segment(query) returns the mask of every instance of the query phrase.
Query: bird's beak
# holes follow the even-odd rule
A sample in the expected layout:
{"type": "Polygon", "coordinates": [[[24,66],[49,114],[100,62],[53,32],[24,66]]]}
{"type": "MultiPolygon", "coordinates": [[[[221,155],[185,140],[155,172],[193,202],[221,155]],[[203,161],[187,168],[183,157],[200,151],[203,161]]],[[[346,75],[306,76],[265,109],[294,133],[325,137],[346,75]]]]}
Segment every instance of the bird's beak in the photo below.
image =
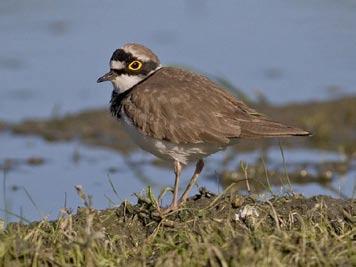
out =
{"type": "Polygon", "coordinates": [[[111,71],[98,78],[97,83],[100,83],[106,81],[110,81],[114,79],[116,75],[113,71],[111,71]]]}

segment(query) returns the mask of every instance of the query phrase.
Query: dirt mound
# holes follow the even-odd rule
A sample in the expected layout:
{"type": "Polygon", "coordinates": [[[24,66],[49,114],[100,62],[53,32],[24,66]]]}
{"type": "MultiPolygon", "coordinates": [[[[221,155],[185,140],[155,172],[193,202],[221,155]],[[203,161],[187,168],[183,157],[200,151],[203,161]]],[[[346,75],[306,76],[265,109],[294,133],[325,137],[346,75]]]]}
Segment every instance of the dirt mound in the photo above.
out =
{"type": "Polygon", "coordinates": [[[52,266],[56,265],[111,266],[123,265],[138,266],[146,265],[155,266],[178,266],[199,265],[220,266],[283,265],[290,264],[304,266],[333,265],[353,266],[356,262],[356,252],[355,248],[356,236],[356,201],[339,199],[323,196],[308,198],[298,195],[272,198],[268,200],[259,200],[254,196],[241,196],[231,193],[222,194],[217,196],[202,189],[200,194],[192,198],[179,210],[162,216],[158,210],[156,200],[149,196],[139,196],[136,206],[124,201],[119,207],[105,210],[97,210],[89,208],[79,208],[76,214],[65,214],[55,222],[42,221],[30,225],[12,224],[0,236],[0,265],[16,264],[20,265],[33,264],[52,266]]]}

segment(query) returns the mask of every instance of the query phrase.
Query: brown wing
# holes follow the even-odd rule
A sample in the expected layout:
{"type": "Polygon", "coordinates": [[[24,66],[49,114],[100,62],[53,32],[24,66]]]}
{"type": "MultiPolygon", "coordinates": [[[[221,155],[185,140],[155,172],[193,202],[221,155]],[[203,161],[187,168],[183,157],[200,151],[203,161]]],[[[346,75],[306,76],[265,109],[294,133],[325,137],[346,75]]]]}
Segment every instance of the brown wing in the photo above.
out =
{"type": "Polygon", "coordinates": [[[299,135],[307,135],[307,132],[271,121],[243,103],[205,77],[191,72],[175,68],[166,67],[157,71],[145,81],[137,85],[123,102],[123,107],[126,114],[141,131],[147,135],[158,139],[165,140],[175,143],[199,143],[203,142],[224,145],[229,143],[232,138],[245,137],[265,137],[299,135]]]}

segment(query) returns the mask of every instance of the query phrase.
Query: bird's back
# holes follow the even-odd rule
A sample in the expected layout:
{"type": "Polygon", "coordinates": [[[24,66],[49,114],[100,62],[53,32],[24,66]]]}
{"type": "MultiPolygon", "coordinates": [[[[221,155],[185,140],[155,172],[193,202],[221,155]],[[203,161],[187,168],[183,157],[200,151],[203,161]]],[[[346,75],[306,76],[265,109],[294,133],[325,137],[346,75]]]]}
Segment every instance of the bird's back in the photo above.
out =
{"type": "Polygon", "coordinates": [[[124,111],[133,124],[140,129],[142,133],[154,138],[178,144],[197,143],[209,143],[223,145],[228,145],[232,139],[239,138],[276,137],[302,135],[309,135],[308,132],[276,122],[270,120],[265,116],[260,114],[219,86],[204,76],[188,71],[171,67],[165,67],[158,70],[149,77],[133,87],[122,103],[124,111]]]}

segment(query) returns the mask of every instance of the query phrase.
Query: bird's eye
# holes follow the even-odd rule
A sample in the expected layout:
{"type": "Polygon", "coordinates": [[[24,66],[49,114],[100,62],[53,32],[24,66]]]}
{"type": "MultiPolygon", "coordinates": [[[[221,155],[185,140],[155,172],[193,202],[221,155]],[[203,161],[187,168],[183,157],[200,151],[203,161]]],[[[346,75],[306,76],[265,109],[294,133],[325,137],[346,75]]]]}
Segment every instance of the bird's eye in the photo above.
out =
{"type": "Polygon", "coordinates": [[[140,69],[141,69],[142,65],[142,63],[140,61],[136,60],[135,60],[131,62],[128,67],[130,70],[136,71],[140,69]]]}

